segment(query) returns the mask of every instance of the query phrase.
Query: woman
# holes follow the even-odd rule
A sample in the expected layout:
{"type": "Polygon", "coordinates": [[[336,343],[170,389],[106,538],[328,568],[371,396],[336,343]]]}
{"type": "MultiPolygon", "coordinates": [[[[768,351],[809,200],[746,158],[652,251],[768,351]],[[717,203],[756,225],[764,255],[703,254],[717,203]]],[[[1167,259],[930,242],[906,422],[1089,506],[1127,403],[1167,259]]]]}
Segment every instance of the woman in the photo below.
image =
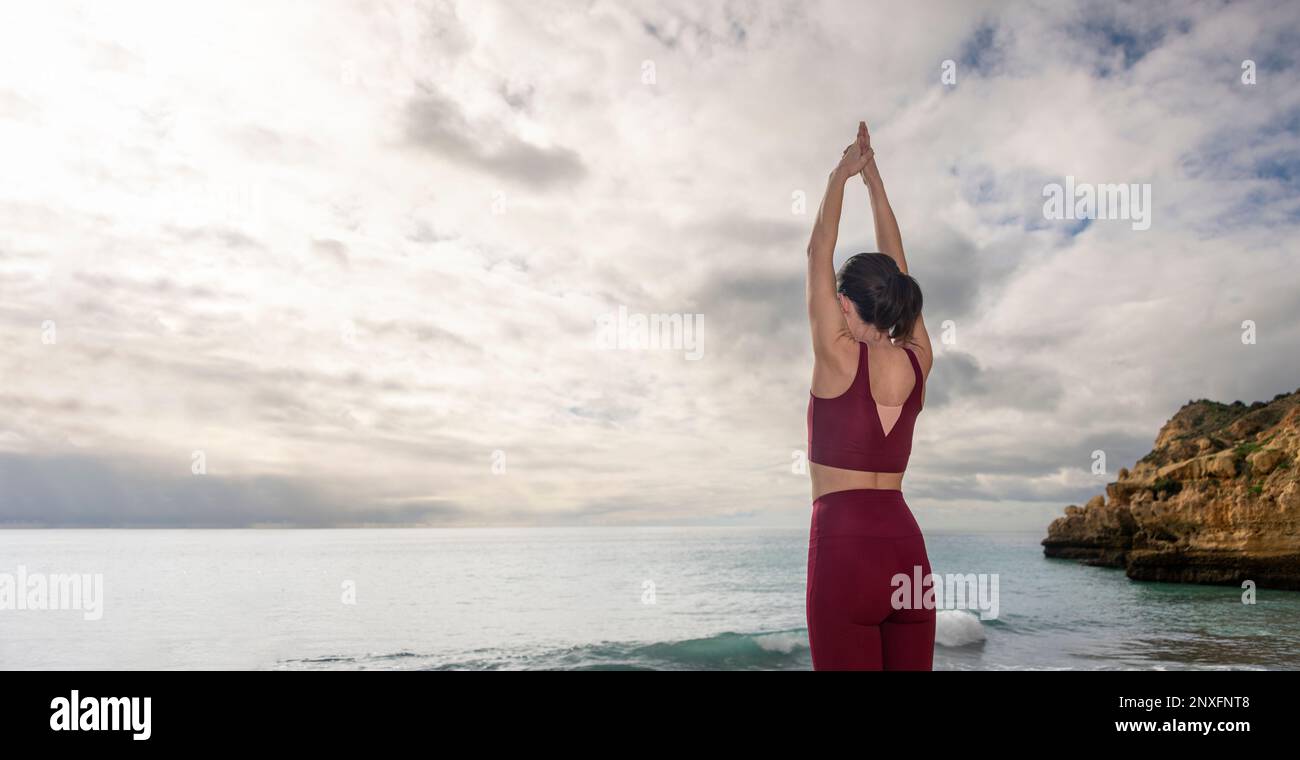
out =
{"type": "Polygon", "coordinates": [[[933,355],[921,313],[922,295],[917,282],[908,274],[899,229],[884,190],[865,124],[860,122],[857,139],[846,150],[830,178],[808,247],[807,296],[815,357],[808,420],[813,506],[808,558],[807,619],[814,669],[931,670],[935,629],[934,597],[918,605],[929,585],[930,566],[921,532],[901,494],[901,485],[933,355]],[[869,188],[879,253],[860,253],[848,259],[836,275],[833,264],[845,182],[859,174],[869,188]]]}

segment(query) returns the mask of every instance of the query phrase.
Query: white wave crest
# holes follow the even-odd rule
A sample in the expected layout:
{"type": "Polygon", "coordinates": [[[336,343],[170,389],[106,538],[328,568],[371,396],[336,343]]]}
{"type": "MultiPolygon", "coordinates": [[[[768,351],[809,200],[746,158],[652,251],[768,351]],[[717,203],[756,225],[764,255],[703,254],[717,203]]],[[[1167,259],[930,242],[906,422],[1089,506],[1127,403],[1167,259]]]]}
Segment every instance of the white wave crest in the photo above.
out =
{"type": "Polygon", "coordinates": [[[984,641],[986,637],[982,624],[976,616],[968,612],[957,610],[941,610],[937,612],[936,629],[936,645],[950,647],[958,647],[984,641]]]}

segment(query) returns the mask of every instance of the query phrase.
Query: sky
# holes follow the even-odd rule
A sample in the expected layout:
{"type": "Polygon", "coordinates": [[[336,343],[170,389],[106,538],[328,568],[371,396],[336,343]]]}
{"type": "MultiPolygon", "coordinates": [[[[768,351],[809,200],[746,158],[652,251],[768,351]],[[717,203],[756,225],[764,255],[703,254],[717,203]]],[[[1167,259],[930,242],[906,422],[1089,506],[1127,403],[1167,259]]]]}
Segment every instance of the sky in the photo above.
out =
{"type": "MultiPolygon", "coordinates": [[[[1160,426],[1189,399],[1264,401],[1300,385],[1300,85],[1294,41],[1300,37],[1300,7],[1293,3],[418,2],[3,3],[0,30],[0,525],[26,527],[805,525],[810,486],[800,469],[812,359],[804,298],[805,244],[829,173],[862,119],[867,121],[937,353],[903,491],[924,530],[1041,529],[1068,504],[1083,502],[1149,450],[1160,426]],[[1149,229],[1122,219],[1060,220],[1044,214],[1044,187],[1076,182],[1147,187],[1149,229]],[[599,328],[617,313],[675,316],[698,328],[698,350],[611,345],[599,328]]],[[[866,189],[849,183],[835,262],[875,246],[866,189]]]]}

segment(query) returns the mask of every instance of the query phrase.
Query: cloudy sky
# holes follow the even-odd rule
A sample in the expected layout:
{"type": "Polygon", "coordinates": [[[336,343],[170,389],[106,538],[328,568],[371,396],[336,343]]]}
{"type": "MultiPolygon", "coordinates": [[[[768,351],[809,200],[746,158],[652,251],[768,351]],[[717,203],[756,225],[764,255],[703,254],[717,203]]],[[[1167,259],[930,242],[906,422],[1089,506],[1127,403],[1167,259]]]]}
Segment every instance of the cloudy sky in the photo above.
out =
{"type": "MultiPolygon", "coordinates": [[[[1083,501],[1149,449],[1160,425],[1190,398],[1255,401],[1300,387],[1300,87],[1294,41],[1300,37],[1300,9],[1293,3],[945,3],[874,6],[858,2],[393,2],[101,3],[5,3],[0,38],[0,519],[8,525],[539,525],[684,524],[807,525],[809,482],[791,467],[803,446],[811,358],[803,299],[804,248],[826,175],[865,118],[925,301],[937,356],[904,490],[925,529],[1042,528],[1065,504],[1083,501]],[[1151,187],[1150,230],[1122,220],[1045,220],[1043,187],[1066,178],[1151,187]],[[703,358],[692,362],[682,350],[612,350],[599,342],[598,322],[621,307],[631,314],[702,315],[703,358]],[[1105,451],[1109,475],[1092,475],[1093,450],[1105,451]],[[1257,344],[1242,344],[1242,321],[1256,323],[1257,344]]],[[[864,187],[849,186],[837,260],[875,247],[864,187]]]]}

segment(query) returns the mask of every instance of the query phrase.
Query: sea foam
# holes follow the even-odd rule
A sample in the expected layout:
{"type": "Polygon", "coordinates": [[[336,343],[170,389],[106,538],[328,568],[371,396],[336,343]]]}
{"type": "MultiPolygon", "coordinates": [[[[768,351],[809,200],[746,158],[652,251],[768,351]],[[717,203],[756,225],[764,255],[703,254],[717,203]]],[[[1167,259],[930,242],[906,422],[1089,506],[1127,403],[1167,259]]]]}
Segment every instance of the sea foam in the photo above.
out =
{"type": "Polygon", "coordinates": [[[986,638],[982,623],[974,614],[960,610],[941,610],[937,612],[936,629],[936,645],[950,647],[958,647],[976,643],[983,642],[986,638]]]}

